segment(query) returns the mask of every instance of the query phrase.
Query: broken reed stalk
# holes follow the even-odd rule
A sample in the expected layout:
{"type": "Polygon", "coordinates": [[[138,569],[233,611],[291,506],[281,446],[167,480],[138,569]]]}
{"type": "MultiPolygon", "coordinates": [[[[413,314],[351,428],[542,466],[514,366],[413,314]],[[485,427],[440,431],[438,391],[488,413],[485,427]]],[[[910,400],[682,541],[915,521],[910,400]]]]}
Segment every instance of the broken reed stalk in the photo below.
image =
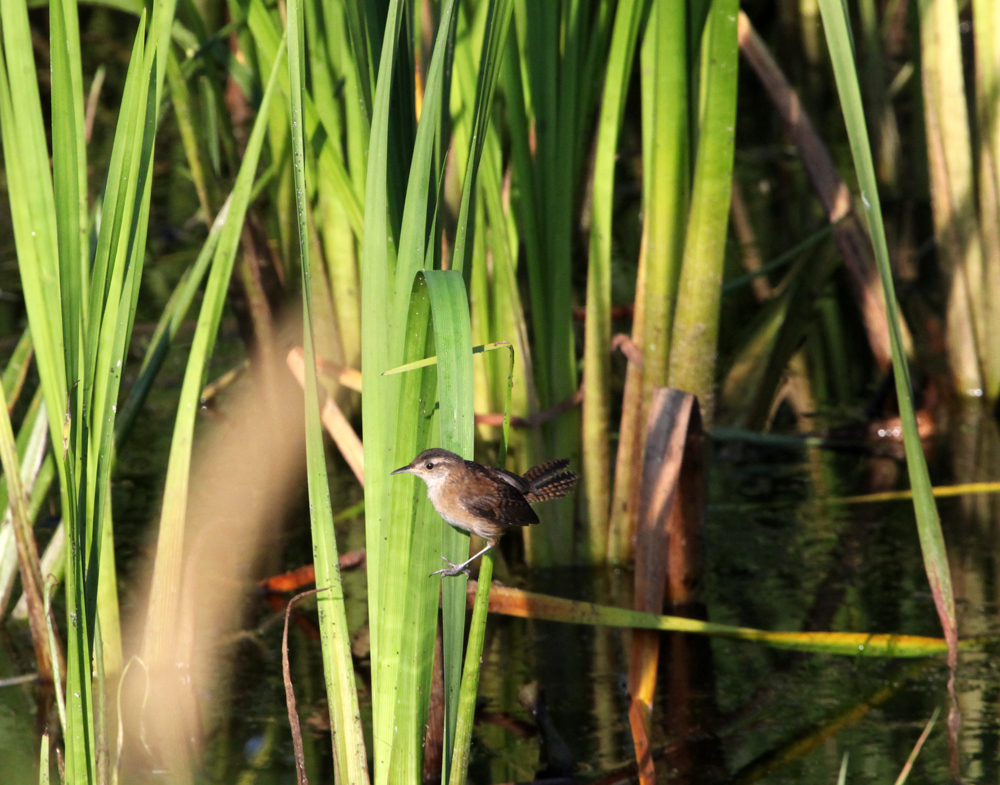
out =
{"type": "MultiPolygon", "coordinates": [[[[678,497],[686,451],[685,447],[691,427],[700,428],[697,400],[692,394],[661,387],[655,388],[648,416],[642,479],[642,491],[636,537],[635,610],[658,614],[662,612],[666,593],[669,567],[671,587],[681,596],[668,599],[691,602],[697,581],[690,578],[701,572],[697,566],[685,564],[686,557],[697,557],[699,550],[691,547],[700,539],[700,533],[687,531],[689,522],[682,520],[693,508],[678,497]]],[[[649,755],[648,733],[656,684],[661,636],[656,632],[635,630],[633,634],[628,681],[631,704],[629,712],[641,782],[645,785],[656,781],[649,755]]],[[[700,517],[700,510],[694,520],[696,526],[700,517]]]]}

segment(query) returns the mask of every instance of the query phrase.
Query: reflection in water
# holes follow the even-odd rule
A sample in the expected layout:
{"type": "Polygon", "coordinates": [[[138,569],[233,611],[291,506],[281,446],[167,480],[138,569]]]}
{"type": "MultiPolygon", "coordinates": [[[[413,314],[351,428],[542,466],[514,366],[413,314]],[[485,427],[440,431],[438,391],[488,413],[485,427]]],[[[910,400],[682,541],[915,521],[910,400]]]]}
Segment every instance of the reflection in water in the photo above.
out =
{"type": "MultiPolygon", "coordinates": [[[[739,642],[670,634],[663,636],[651,738],[660,781],[709,783],[765,781],[769,783],[835,782],[844,754],[849,752],[848,783],[892,783],[935,707],[946,709],[946,670],[941,660],[889,661],[787,653],[739,642]]],[[[824,505],[811,491],[820,477],[826,493],[842,495],[884,487],[898,468],[884,459],[860,472],[858,456],[729,445],[714,455],[706,544],[705,607],[710,620],[780,630],[808,628],[939,635],[909,503],[901,502],[851,507],[824,505]]],[[[610,783],[627,781],[635,766],[629,729],[626,678],[631,632],[493,616],[488,625],[471,783],[527,782],[545,773],[610,783]],[[533,711],[524,687],[536,684],[543,711],[533,711]]],[[[250,772],[286,779],[293,773],[280,673],[280,626],[265,602],[257,600],[246,619],[247,631],[228,644],[231,681],[211,695],[212,715],[205,717],[205,779],[229,783],[250,772]]],[[[952,561],[961,637],[1000,632],[999,496],[943,500],[939,506],[952,561]]],[[[959,750],[964,782],[993,783],[1000,779],[1000,648],[1000,644],[961,654],[957,688],[963,719],[959,750]]],[[[937,450],[932,472],[938,482],[965,482],[1000,477],[1000,443],[995,420],[961,408],[952,415],[951,440],[937,450]]],[[[290,648],[312,782],[333,781],[318,644],[301,624],[291,635],[290,648]]],[[[509,580],[535,591],[625,607],[632,606],[630,572],[580,567],[514,573],[509,580]]],[[[0,780],[20,783],[32,768],[34,687],[0,688],[0,780]]],[[[949,751],[940,719],[910,773],[910,783],[941,783],[949,780],[949,751]]],[[[364,574],[344,573],[350,623],[355,630],[366,622],[364,574]]],[[[303,522],[284,534],[286,564],[296,566],[309,560],[308,527],[303,522]]],[[[31,655],[24,639],[0,639],[0,677],[21,671],[20,659],[31,655]]],[[[342,552],[364,546],[361,519],[338,531],[342,552]]],[[[366,702],[367,654],[361,645],[355,652],[362,700],[366,702]]]]}

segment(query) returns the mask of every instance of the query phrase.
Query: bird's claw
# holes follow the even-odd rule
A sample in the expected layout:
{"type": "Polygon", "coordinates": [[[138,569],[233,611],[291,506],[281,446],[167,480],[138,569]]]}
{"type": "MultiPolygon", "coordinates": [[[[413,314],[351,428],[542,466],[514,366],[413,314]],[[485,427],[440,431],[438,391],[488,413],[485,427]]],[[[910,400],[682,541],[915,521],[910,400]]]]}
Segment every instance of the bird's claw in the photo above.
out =
{"type": "Polygon", "coordinates": [[[435,575],[441,575],[442,577],[455,576],[463,573],[468,577],[470,577],[470,570],[468,566],[464,565],[457,565],[451,562],[446,557],[442,556],[441,559],[450,566],[431,573],[431,578],[435,575]]]}

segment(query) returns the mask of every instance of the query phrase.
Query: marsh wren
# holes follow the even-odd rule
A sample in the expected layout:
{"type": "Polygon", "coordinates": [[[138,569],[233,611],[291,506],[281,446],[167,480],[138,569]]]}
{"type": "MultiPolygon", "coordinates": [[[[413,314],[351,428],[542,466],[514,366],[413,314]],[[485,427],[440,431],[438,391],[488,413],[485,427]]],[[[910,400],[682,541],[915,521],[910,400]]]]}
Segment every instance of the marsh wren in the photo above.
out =
{"type": "Polygon", "coordinates": [[[395,470],[391,474],[412,473],[426,483],[430,501],[441,517],[453,527],[483,537],[488,546],[463,563],[456,566],[442,556],[449,567],[432,573],[447,576],[467,572],[467,565],[497,545],[500,539],[509,529],[539,523],[539,519],[529,504],[564,496],[572,490],[579,478],[573,471],[567,471],[569,459],[552,460],[530,469],[523,477],[505,470],[476,463],[444,449],[436,448],[423,451],[408,465],[395,470]]]}

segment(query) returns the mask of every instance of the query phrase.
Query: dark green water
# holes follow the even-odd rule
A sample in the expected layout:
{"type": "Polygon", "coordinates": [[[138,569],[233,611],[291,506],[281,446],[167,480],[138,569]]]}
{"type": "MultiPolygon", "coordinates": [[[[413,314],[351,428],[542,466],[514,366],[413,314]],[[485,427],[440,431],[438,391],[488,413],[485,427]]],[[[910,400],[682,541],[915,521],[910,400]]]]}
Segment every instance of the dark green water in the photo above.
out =
{"type": "MultiPolygon", "coordinates": [[[[766,781],[771,783],[834,782],[846,755],[848,783],[893,783],[925,724],[938,707],[943,712],[914,766],[910,783],[949,782],[953,753],[965,782],[994,783],[1000,774],[1000,679],[994,647],[962,653],[956,688],[963,721],[954,750],[945,733],[947,671],[940,660],[887,660],[794,654],[744,643],[672,634],[664,635],[652,736],[660,781],[709,783],[766,781]]],[[[774,630],[818,629],[939,635],[939,628],[924,573],[911,508],[906,502],[833,507],[818,501],[817,486],[836,496],[899,485],[899,465],[890,459],[728,443],[716,444],[712,462],[703,597],[710,620],[774,630]]],[[[471,782],[513,782],[571,773],[588,780],[632,763],[626,683],[629,632],[491,616],[486,644],[471,782]],[[542,689],[544,710],[539,718],[519,701],[519,691],[532,682],[542,689]]],[[[292,783],[294,770],[280,671],[280,628],[274,612],[260,596],[253,599],[246,628],[253,633],[231,644],[230,684],[224,712],[209,723],[202,782],[292,783]]],[[[963,637],[998,632],[998,498],[982,497],[941,501],[963,637]]],[[[318,643],[307,633],[312,611],[305,605],[302,627],[291,635],[292,666],[313,782],[333,782],[318,643]]],[[[34,686],[0,688],[0,783],[30,781],[38,735],[34,686]]],[[[514,569],[509,581],[538,592],[617,605],[630,604],[632,577],[629,572],[570,568],[530,570],[514,569]]],[[[931,467],[941,483],[988,478],[997,433],[995,422],[985,417],[936,444],[931,467]]],[[[21,628],[6,628],[0,641],[0,678],[30,669],[30,647],[21,628]]],[[[304,516],[285,530],[285,564],[291,568],[309,561],[308,528],[304,516]]],[[[349,616],[357,626],[366,617],[364,573],[345,572],[349,616]]],[[[343,551],[363,546],[363,522],[358,518],[337,530],[343,551]]],[[[363,655],[357,661],[363,702],[367,700],[368,663],[363,655]]],[[[339,498],[353,500],[349,482],[339,498]]],[[[133,465],[132,484],[144,474],[133,465]]]]}

